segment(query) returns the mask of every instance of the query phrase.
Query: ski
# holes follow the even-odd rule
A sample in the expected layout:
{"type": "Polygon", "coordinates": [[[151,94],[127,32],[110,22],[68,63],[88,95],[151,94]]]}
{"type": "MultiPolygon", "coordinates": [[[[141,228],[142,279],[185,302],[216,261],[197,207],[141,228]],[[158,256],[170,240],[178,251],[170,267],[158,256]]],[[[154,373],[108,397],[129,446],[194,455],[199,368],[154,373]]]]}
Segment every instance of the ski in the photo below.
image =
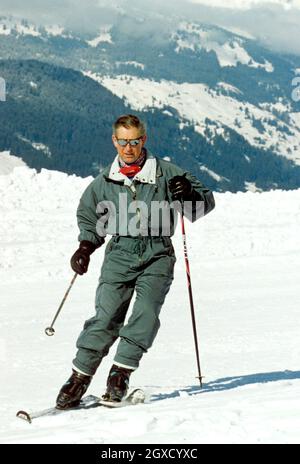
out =
{"type": "Polygon", "coordinates": [[[128,405],[134,405],[142,403],[144,403],[145,399],[145,392],[142,390],[137,388],[132,391],[123,401],[119,402],[112,402],[103,400],[100,398],[98,402],[100,406],[101,405],[110,408],[117,408],[128,405]]]}
{"type": "Polygon", "coordinates": [[[101,399],[103,398],[92,395],[88,395],[83,397],[79,405],[72,408],[64,409],[60,409],[53,407],[46,409],[29,413],[23,410],[18,411],[16,415],[19,418],[31,423],[34,419],[47,416],[54,416],[71,411],[86,410],[98,407],[117,408],[144,403],[145,399],[145,394],[143,390],[136,388],[127,395],[127,397],[120,402],[108,402],[101,399]]]}

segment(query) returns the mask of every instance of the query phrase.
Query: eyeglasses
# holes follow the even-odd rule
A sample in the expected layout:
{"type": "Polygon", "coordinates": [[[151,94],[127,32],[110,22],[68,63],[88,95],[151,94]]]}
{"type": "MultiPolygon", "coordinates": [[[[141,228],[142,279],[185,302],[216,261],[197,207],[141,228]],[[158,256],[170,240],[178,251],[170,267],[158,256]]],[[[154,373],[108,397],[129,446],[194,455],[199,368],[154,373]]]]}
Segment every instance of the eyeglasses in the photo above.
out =
{"type": "Polygon", "coordinates": [[[134,139],[116,139],[118,144],[123,147],[126,147],[129,142],[130,146],[134,147],[138,145],[140,141],[143,136],[138,137],[140,138],[134,139]]]}

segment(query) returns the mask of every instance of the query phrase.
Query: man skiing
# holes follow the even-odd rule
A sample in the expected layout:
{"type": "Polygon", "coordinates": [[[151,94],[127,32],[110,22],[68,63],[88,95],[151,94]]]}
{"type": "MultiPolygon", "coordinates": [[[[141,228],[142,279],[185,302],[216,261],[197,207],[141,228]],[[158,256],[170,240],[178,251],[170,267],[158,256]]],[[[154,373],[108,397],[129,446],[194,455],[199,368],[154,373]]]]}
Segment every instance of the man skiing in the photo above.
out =
{"type": "Polygon", "coordinates": [[[144,123],[132,114],[120,116],[113,125],[112,141],[118,153],[112,164],[106,168],[95,178],[82,195],[77,211],[78,226],[80,230],[79,247],[70,260],[72,269],[81,275],[87,272],[91,254],[104,243],[106,234],[113,235],[107,245],[96,295],[96,315],[86,321],[77,341],[78,350],[73,363],[72,375],[62,387],[55,402],[58,409],[66,409],[78,405],[101,361],[115,341],[119,338],[116,354],[107,379],[107,387],[103,399],[109,402],[121,402],[127,393],[130,375],[138,366],[143,355],[151,347],[160,326],[159,313],[172,283],[174,266],[176,260],[171,240],[174,231],[177,213],[175,208],[169,207],[175,203],[180,205],[185,204],[184,213],[192,222],[214,209],[214,196],[198,179],[174,164],[156,157],[145,148],[146,132],[144,123]],[[136,297],[131,314],[125,326],[124,322],[134,291],[136,291],[136,297]],[[168,221],[164,221],[156,210],[160,208],[163,214],[168,212],[168,221]]]}

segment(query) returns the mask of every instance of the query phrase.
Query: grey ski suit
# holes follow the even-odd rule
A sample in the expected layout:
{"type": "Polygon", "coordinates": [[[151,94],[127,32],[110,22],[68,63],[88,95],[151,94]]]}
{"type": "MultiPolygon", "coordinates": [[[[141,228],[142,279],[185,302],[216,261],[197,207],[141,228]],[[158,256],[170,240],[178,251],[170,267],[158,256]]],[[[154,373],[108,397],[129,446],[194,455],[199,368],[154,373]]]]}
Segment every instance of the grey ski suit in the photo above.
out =
{"type": "Polygon", "coordinates": [[[177,175],[185,175],[192,185],[194,197],[184,210],[184,214],[192,221],[210,212],[215,206],[213,194],[195,177],[174,164],[154,156],[148,150],[146,161],[141,171],[131,180],[119,172],[117,159],[100,174],[87,188],[81,198],[77,211],[78,225],[80,230],[79,241],[86,240],[100,246],[104,241],[103,235],[113,235],[107,245],[95,298],[96,315],[85,322],[84,327],[77,341],[78,352],[73,362],[75,368],[92,376],[116,339],[120,337],[114,361],[124,367],[136,369],[144,353],[151,347],[160,326],[159,314],[173,279],[174,264],[176,260],[171,238],[175,230],[177,214],[176,209],[170,208],[172,200],[167,181],[177,175]],[[161,210],[168,213],[169,220],[166,225],[153,206],[160,205],[161,210]],[[136,297],[130,317],[124,326],[126,313],[135,290],[136,297]]]}

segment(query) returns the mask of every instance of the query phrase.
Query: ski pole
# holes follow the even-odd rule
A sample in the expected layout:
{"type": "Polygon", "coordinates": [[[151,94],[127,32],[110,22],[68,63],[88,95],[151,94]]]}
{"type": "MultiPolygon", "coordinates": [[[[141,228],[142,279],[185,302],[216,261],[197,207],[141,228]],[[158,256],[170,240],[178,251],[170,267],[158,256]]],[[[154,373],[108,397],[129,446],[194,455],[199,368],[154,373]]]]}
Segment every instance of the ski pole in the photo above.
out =
{"type": "Polygon", "coordinates": [[[181,212],[180,210],[181,222],[182,236],[183,240],[184,256],[186,268],[187,281],[188,285],[188,289],[190,305],[193,331],[195,347],[196,357],[197,362],[198,374],[197,378],[199,379],[201,388],[202,388],[202,378],[200,364],[199,350],[198,345],[197,332],[195,316],[193,297],[192,290],[190,270],[187,248],[184,219],[183,212],[183,201],[181,204],[181,212]]]}
{"type": "Polygon", "coordinates": [[[50,326],[45,329],[45,331],[46,335],[51,336],[53,336],[55,332],[53,326],[60,312],[67,297],[72,286],[73,285],[78,274],[76,273],[75,273],[68,288],[58,309],[52,322],[50,326]]]}

